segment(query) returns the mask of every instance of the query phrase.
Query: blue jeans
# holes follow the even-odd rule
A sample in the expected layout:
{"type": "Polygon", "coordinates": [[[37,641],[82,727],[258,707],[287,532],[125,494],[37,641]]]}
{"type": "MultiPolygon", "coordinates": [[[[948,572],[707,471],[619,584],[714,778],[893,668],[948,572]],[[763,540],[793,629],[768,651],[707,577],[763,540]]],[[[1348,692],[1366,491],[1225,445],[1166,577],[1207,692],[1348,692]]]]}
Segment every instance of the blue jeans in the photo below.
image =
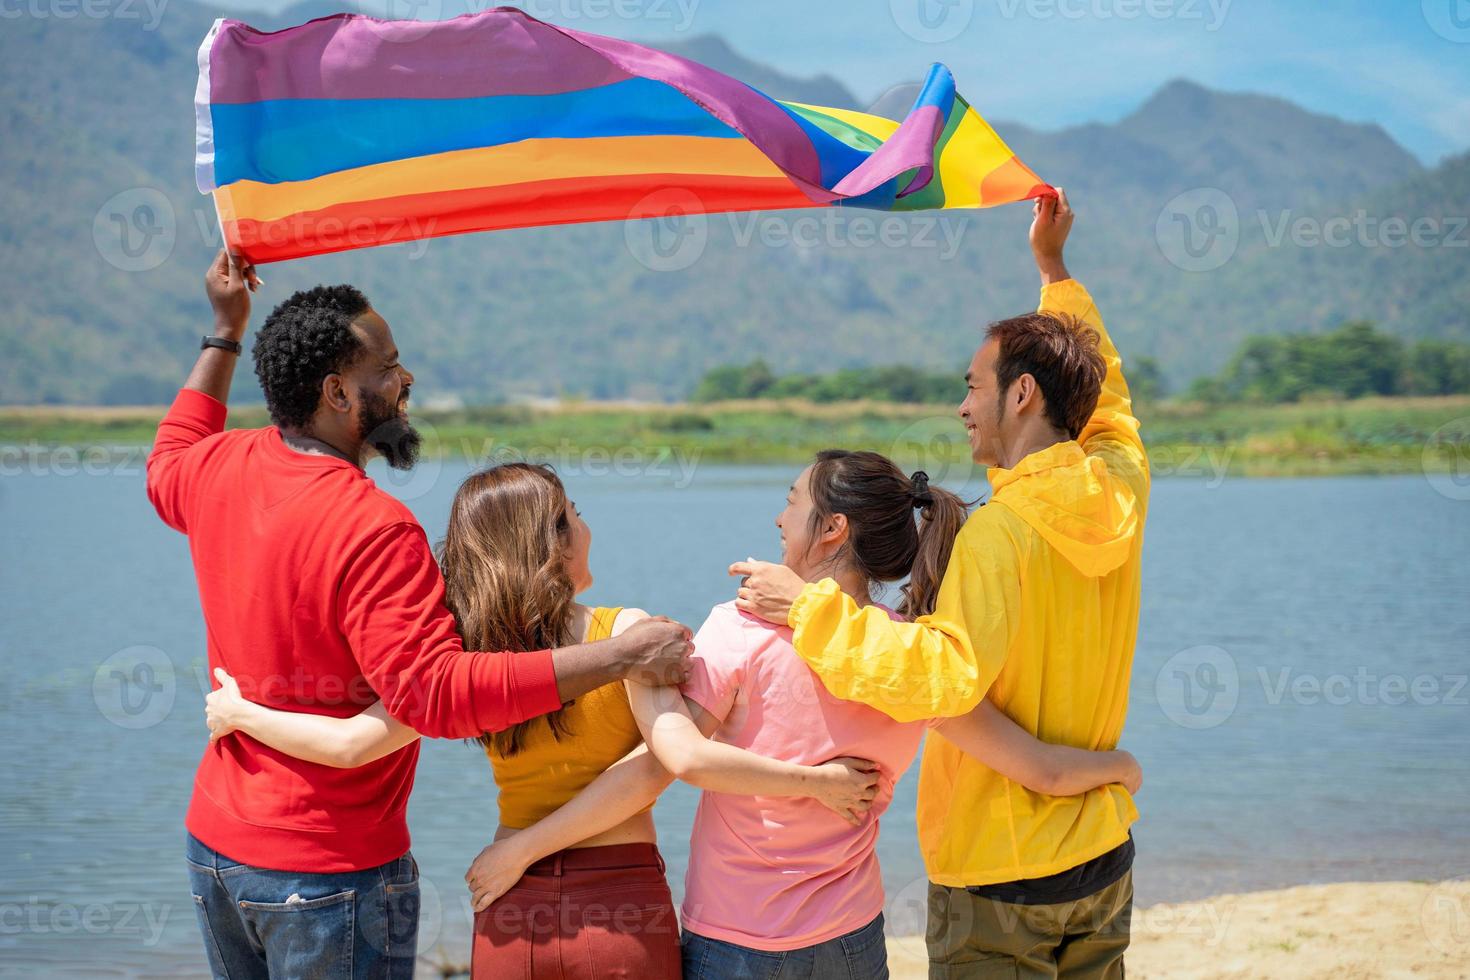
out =
{"type": "Polygon", "coordinates": [[[188,834],[186,852],[192,896],[213,977],[234,980],[275,977],[368,980],[411,980],[415,966],[419,909],[419,873],[410,853],[376,868],[353,872],[319,874],[261,869],[232,860],[188,834]]]}
{"type": "Polygon", "coordinates": [[[683,934],[683,980],[888,980],[882,914],[867,925],[852,932],[813,946],[787,951],[763,951],[701,936],[686,930],[683,934]]]}

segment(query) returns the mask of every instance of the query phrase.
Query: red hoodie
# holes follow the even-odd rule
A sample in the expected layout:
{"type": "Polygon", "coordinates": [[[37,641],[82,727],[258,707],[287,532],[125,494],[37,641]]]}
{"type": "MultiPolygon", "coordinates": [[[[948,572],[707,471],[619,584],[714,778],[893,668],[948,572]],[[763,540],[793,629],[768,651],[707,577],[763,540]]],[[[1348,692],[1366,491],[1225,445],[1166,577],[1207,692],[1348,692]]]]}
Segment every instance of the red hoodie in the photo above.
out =
{"type": "MultiPolygon", "coordinates": [[[[209,667],[222,666],[237,679],[246,698],[275,707],[343,718],[381,698],[390,715],[430,737],[474,737],[559,708],[551,652],[517,654],[464,651],[444,599],[443,581],[424,532],[406,506],[382,491],[357,466],[332,457],[303,454],[287,448],[277,427],[223,432],[226,406],[201,392],[184,389],[160,424],[148,463],[147,494],[164,522],[188,535],[206,628],[209,667]]],[[[270,869],[326,873],[368,869],[399,857],[410,847],[405,815],[419,751],[417,743],[354,770],[298,761],[237,732],[208,747],[197,771],[186,825],[199,840],[232,859],[270,869]]]]}

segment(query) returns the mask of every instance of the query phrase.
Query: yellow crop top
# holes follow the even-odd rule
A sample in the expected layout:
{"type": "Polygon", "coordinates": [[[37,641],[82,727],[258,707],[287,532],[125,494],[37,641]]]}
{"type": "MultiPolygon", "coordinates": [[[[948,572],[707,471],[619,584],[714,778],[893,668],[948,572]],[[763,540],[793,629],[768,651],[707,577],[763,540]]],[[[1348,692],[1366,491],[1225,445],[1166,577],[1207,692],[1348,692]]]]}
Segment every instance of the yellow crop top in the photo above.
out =
{"type": "MultiPolygon", "coordinates": [[[[639,745],[642,740],[622,682],[614,682],[576,698],[562,713],[566,733],[558,741],[545,718],[536,718],[526,732],[520,750],[509,758],[487,749],[499,795],[500,825],[518,830],[530,826],[569,801],[609,767],[639,745]]],[[[595,608],[585,638],[587,643],[609,638],[621,608],[595,608]]]]}

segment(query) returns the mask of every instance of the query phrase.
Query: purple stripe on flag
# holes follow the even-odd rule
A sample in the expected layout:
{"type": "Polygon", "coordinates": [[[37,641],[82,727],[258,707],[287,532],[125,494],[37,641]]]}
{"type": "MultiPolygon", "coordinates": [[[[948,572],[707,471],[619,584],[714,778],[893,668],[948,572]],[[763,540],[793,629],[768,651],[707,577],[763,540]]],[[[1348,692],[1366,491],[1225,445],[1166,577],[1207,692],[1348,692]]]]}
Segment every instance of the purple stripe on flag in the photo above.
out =
{"type": "Polygon", "coordinates": [[[937,144],[945,129],[951,112],[964,110],[963,104],[956,106],[957,94],[952,73],[943,64],[934,63],[931,67],[913,107],[900,126],[873,154],[836,185],[833,191],[844,196],[861,196],[911,169],[917,171],[900,196],[908,196],[921,190],[931,182],[935,172],[937,144]]]}
{"type": "Polygon", "coordinates": [[[816,204],[832,203],[838,196],[822,186],[819,154],[799,124],[768,96],[738,80],[682,57],[624,41],[545,24],[511,8],[496,8],[500,11],[513,12],[539,26],[575,39],[606,57],[625,72],[671,85],[708,112],[745,136],[790,177],[816,204]]]}
{"type": "Polygon", "coordinates": [[[946,124],[946,118],[936,106],[928,105],[912,111],[893,135],[874,151],[870,157],[837,183],[834,191],[842,197],[856,197],[867,193],[897,176],[910,170],[918,170],[906,193],[916,192],[928,184],[933,177],[935,145],[946,124]]]}
{"type": "Polygon", "coordinates": [[[224,21],[211,57],[211,102],[218,104],[287,99],[436,99],[555,94],[601,86],[628,79],[631,75],[575,39],[509,7],[440,22],[384,21],[360,15],[337,14],[269,34],[232,19],[224,21]]]}

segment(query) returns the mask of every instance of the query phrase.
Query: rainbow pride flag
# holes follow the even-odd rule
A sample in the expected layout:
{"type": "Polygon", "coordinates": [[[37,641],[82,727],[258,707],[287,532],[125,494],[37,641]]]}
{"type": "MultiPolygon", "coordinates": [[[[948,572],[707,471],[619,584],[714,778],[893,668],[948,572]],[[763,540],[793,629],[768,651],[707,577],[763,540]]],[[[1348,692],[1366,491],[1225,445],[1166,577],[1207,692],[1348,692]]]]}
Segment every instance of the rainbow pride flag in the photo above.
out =
{"type": "Polygon", "coordinates": [[[562,28],[505,7],[438,22],[390,21],[342,13],[269,34],[230,19],[216,21],[199,49],[196,174],[200,192],[213,193],[222,230],[230,250],[261,263],[430,237],[527,226],[729,211],[846,206],[892,211],[987,207],[1051,192],[957,92],[949,69],[934,64],[905,120],[775,100],[746,84],[687,59],[629,42],[562,28]]]}

